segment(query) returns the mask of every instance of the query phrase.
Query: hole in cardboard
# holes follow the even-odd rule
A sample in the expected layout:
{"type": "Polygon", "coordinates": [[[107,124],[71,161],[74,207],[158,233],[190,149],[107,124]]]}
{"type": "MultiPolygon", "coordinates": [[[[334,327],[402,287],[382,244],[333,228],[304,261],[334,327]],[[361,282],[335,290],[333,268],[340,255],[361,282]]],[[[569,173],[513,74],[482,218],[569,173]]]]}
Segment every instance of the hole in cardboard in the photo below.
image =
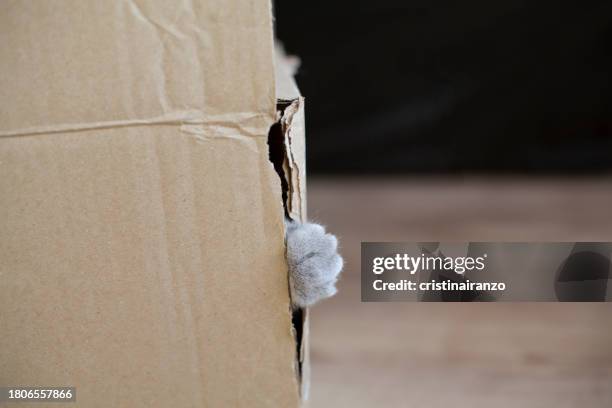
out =
{"type": "Polygon", "coordinates": [[[287,207],[287,195],[289,187],[283,168],[283,164],[286,159],[285,145],[284,140],[284,135],[282,130],[282,126],[279,119],[270,129],[268,137],[269,155],[269,159],[272,163],[281,181],[282,194],[282,198],[285,215],[289,219],[289,213],[287,207]]]}

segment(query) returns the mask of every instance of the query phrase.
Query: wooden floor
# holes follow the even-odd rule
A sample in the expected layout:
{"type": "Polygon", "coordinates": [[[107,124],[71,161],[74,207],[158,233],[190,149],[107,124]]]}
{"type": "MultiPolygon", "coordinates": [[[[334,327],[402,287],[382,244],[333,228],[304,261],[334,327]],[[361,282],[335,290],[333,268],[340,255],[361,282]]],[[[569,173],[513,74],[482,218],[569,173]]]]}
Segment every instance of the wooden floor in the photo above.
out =
{"type": "Polygon", "coordinates": [[[327,225],[329,230],[339,235],[346,264],[337,296],[318,305],[311,312],[311,352],[312,374],[310,407],[335,407],[518,408],[612,408],[612,304],[507,303],[483,304],[361,303],[359,283],[359,245],[361,241],[437,241],[441,240],[542,241],[612,240],[612,179],[535,180],[495,179],[372,179],[310,179],[308,193],[310,217],[327,225]]]}

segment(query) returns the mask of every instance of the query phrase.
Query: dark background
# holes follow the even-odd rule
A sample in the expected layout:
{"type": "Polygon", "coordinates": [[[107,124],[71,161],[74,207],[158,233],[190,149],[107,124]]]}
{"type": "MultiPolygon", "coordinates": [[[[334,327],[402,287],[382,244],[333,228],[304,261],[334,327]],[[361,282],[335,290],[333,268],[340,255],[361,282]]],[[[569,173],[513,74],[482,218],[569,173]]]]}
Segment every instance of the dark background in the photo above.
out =
{"type": "Polygon", "coordinates": [[[550,2],[506,0],[461,2],[412,0],[402,1],[379,0],[375,1],[275,1],[277,36],[284,44],[288,53],[298,55],[303,62],[296,79],[306,99],[308,164],[310,173],[444,173],[448,172],[525,173],[603,173],[612,170],[612,1],[550,2]]]}

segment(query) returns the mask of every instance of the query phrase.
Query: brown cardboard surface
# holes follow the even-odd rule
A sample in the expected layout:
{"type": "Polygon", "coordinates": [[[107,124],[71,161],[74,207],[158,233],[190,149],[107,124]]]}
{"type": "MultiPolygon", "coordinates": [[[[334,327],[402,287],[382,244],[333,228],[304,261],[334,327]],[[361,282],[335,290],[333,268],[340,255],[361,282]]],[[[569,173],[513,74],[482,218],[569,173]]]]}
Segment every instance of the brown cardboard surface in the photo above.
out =
{"type": "Polygon", "coordinates": [[[153,407],[298,406],[299,396],[295,367],[296,351],[290,319],[280,182],[268,158],[267,133],[276,116],[271,16],[269,1],[112,1],[78,0],[57,2],[3,2],[0,7],[0,73],[0,320],[0,385],[76,386],[78,407],[153,407]]]}

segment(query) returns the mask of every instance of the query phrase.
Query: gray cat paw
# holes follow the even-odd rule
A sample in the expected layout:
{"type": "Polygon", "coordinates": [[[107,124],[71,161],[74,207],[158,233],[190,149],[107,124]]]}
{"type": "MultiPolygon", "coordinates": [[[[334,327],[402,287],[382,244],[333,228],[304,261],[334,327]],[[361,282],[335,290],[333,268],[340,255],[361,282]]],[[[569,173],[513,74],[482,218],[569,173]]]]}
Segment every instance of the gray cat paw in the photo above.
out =
{"type": "Polygon", "coordinates": [[[299,223],[292,221],[287,223],[287,256],[289,267],[289,276],[290,288],[293,305],[297,307],[305,307],[310,306],[320,300],[334,295],[336,291],[335,283],[343,266],[343,260],[337,250],[337,240],[335,236],[326,232],[323,226],[312,223],[299,223]]]}

